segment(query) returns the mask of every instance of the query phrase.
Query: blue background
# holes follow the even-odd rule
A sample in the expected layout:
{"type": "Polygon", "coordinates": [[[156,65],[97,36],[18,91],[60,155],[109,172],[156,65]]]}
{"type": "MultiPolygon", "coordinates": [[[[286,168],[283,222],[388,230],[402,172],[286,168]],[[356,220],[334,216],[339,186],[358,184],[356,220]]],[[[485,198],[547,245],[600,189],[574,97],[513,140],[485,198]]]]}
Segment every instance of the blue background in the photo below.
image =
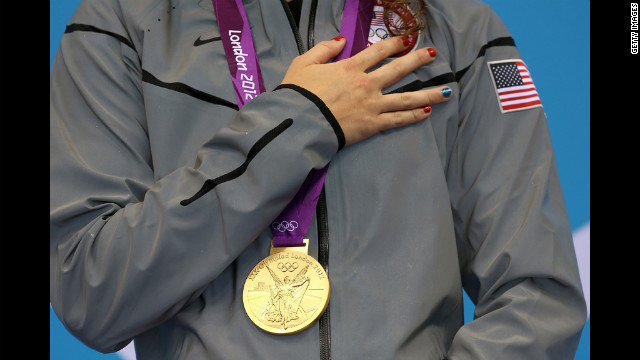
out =
{"type": "MultiPolygon", "coordinates": [[[[535,1],[485,0],[499,14],[510,30],[535,82],[547,115],[570,221],[574,232],[590,223],[590,0],[539,0],[535,1]]],[[[50,360],[124,360],[117,354],[102,354],[90,349],[71,336],[64,328],[50,307],[50,360]]],[[[80,0],[50,0],[50,67],[53,60],[66,24],[80,0]]],[[[580,360],[590,359],[590,320],[587,321],[575,359],[580,360]]],[[[465,294],[465,321],[472,321],[474,306],[465,294]]]]}

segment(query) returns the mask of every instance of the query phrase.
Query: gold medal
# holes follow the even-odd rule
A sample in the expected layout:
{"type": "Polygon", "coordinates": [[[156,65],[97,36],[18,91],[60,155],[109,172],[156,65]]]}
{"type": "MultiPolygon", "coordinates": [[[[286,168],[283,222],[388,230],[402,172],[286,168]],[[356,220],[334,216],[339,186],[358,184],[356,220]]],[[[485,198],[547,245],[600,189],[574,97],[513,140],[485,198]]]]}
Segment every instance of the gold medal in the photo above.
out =
{"type": "Polygon", "coordinates": [[[271,246],[270,255],[258,263],[249,274],[245,282],[243,292],[243,301],[245,310],[250,319],[261,329],[269,333],[277,335],[289,335],[298,333],[310,327],[324,312],[328,304],[330,292],[329,281],[326,273],[321,265],[312,257],[308,255],[308,239],[304,239],[304,246],[294,247],[275,247],[271,246]]]}

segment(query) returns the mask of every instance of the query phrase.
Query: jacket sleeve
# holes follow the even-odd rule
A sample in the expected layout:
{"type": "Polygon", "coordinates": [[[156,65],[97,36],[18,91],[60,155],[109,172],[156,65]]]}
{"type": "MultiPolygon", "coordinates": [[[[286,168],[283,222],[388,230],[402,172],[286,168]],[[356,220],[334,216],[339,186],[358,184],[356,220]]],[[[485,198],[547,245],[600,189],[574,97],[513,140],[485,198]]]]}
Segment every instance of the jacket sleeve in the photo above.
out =
{"type": "Polygon", "coordinates": [[[210,283],[263,231],[291,199],[311,169],[323,167],[345,141],[332,116],[312,94],[287,87],[265,93],[243,107],[229,125],[211,134],[191,163],[160,177],[154,174],[154,160],[149,142],[143,94],[141,61],[125,26],[126,21],[117,10],[108,10],[109,1],[95,1],[93,5],[86,2],[78,9],[100,24],[73,25],[90,31],[73,31],[64,35],[50,74],[50,300],[52,307],[67,329],[85,344],[101,352],[115,352],[130,342],[132,338],[175,314],[210,283]]]}
{"type": "Polygon", "coordinates": [[[586,317],[586,311],[568,217],[566,212],[545,114],[542,107],[501,113],[487,62],[522,58],[514,45],[485,46],[498,43],[493,40],[510,36],[503,23],[489,7],[481,6],[466,20],[475,31],[451,36],[466,36],[473,33],[475,43],[465,56],[457,49],[459,58],[468,58],[468,66],[460,79],[460,108],[458,134],[451,156],[447,174],[456,232],[463,286],[476,306],[473,320],[459,329],[448,353],[448,360],[547,359],[571,359],[575,353],[586,317]]]}

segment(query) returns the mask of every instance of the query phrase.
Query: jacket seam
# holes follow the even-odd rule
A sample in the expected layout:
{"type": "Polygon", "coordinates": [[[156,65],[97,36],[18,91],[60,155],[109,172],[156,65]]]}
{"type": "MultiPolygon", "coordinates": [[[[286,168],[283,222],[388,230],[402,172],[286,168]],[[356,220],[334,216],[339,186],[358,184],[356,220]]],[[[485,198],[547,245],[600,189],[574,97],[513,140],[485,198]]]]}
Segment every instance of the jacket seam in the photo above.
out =
{"type": "Polygon", "coordinates": [[[460,80],[473,64],[476,60],[485,55],[487,49],[492,47],[501,46],[509,46],[516,47],[515,40],[510,36],[505,37],[500,37],[489,41],[484,45],[480,49],[475,59],[466,67],[460,70],[455,73],[455,79],[458,83],[460,80]]]}
{"type": "Polygon", "coordinates": [[[283,121],[264,135],[252,146],[247,154],[246,160],[239,166],[235,169],[214,179],[207,179],[199,191],[191,197],[180,202],[181,205],[186,206],[203,196],[220,184],[233,180],[244,174],[251,162],[259,152],[265,148],[268,144],[293,124],[293,120],[289,118],[283,121]]]}
{"type": "Polygon", "coordinates": [[[116,33],[106,30],[97,27],[92,25],[77,23],[73,23],[66,26],[64,33],[66,34],[78,31],[82,31],[98,33],[104,34],[112,37],[116,39],[125,45],[129,47],[135,51],[136,50],[131,41],[125,37],[116,33]]]}
{"type": "Polygon", "coordinates": [[[220,105],[228,107],[237,111],[239,110],[239,106],[229,101],[208,93],[202,91],[180,82],[167,83],[160,80],[144,69],[142,71],[142,81],[154,85],[167,89],[179,92],[209,103],[220,105]]]}

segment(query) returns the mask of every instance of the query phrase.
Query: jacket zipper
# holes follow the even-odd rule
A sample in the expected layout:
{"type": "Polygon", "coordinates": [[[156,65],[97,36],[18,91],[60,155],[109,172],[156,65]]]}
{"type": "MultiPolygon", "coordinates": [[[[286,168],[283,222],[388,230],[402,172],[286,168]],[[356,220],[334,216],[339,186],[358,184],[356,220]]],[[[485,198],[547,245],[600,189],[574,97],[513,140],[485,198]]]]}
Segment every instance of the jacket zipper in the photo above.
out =
{"type": "MultiPolygon", "coordinates": [[[[318,261],[328,275],[329,272],[328,264],[329,256],[329,242],[328,221],[325,190],[324,185],[323,185],[316,209],[316,213],[318,233],[318,261]]],[[[319,333],[320,355],[320,360],[331,360],[331,348],[330,325],[330,316],[329,312],[330,306],[327,306],[326,310],[319,320],[319,333]]]]}
{"type": "MultiPolygon", "coordinates": [[[[325,190],[324,184],[316,207],[316,214],[318,238],[318,261],[328,275],[329,272],[328,264],[329,252],[329,242],[328,221],[325,190]]],[[[326,310],[319,320],[319,336],[320,360],[331,360],[330,321],[329,310],[330,306],[327,306],[326,310]]],[[[296,40],[296,44],[300,55],[305,53],[304,47],[299,30],[296,24],[292,14],[285,0],[280,0],[283,7],[296,40]]],[[[309,49],[314,46],[314,35],[315,17],[317,5],[317,0],[312,0],[309,19],[307,45],[309,49]]]]}
{"type": "Polygon", "coordinates": [[[317,1],[319,0],[312,0],[310,12],[309,17],[308,32],[307,45],[307,49],[311,49],[315,45],[314,32],[315,20],[317,5],[317,1]]]}
{"type": "Polygon", "coordinates": [[[284,9],[289,22],[291,28],[295,37],[296,43],[298,49],[299,55],[301,55],[305,52],[299,31],[289,7],[286,2],[286,0],[280,0],[281,4],[284,9]]]}

